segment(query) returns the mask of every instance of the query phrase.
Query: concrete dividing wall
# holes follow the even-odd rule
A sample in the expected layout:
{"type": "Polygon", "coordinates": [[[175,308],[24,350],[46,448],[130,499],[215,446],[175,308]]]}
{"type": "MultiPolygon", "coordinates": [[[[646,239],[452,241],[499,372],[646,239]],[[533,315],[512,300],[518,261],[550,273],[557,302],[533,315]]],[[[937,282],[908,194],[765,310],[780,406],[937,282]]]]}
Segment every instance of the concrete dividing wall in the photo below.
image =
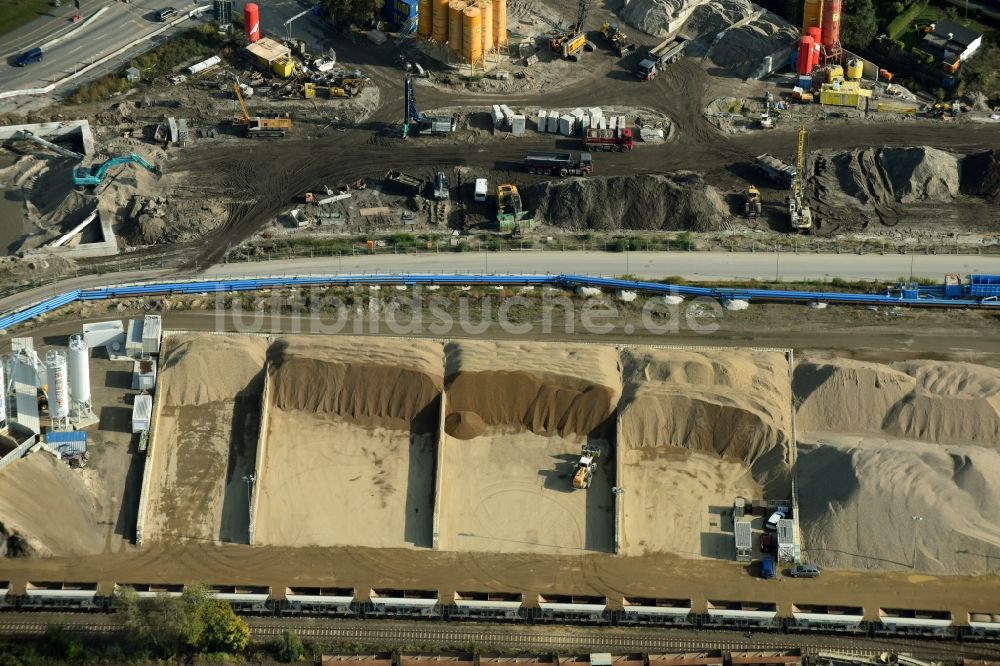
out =
{"type": "MultiPolygon", "coordinates": [[[[11,464],[16,460],[24,456],[28,451],[38,440],[38,436],[32,433],[30,436],[0,460],[0,470],[2,470],[11,464]]],[[[5,431],[9,429],[4,428],[5,431]]]]}
{"type": "MultiPolygon", "coordinates": [[[[163,391],[155,390],[154,397],[153,413],[151,417],[147,441],[147,446],[144,464],[142,481],[136,523],[136,546],[141,546],[144,536],[144,529],[149,500],[149,495],[155,479],[152,478],[155,467],[153,459],[157,452],[156,440],[158,422],[162,407],[161,395],[163,391]]],[[[164,332],[163,337],[168,337],[168,333],[164,332]]]]}
{"type": "MultiPolygon", "coordinates": [[[[615,414],[615,426],[612,445],[613,446],[615,467],[614,486],[620,489],[623,477],[624,457],[621,453],[619,434],[621,430],[620,414],[616,405],[615,414]]],[[[614,554],[621,553],[622,539],[622,533],[624,521],[624,493],[618,491],[614,496],[614,554]]]]}
{"type": "Polygon", "coordinates": [[[259,429],[254,468],[253,472],[255,480],[252,486],[248,535],[249,545],[254,545],[256,520],[260,499],[259,490],[265,470],[264,463],[268,439],[270,377],[265,363],[264,389],[263,387],[259,429]]]}
{"type": "Polygon", "coordinates": [[[438,436],[436,446],[435,476],[433,506],[432,531],[432,549],[440,549],[440,522],[443,466],[443,450],[448,436],[445,430],[445,416],[447,412],[447,392],[442,388],[440,404],[438,436]]]}

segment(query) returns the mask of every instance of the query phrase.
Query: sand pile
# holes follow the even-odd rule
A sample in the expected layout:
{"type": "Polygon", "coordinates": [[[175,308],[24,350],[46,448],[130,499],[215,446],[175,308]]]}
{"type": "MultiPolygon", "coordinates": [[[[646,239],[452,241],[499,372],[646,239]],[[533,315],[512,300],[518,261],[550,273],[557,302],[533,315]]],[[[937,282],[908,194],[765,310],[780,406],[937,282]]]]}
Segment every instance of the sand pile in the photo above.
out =
{"type": "Polygon", "coordinates": [[[913,441],[816,433],[806,442],[800,434],[797,463],[800,514],[807,559],[824,566],[842,568],[910,569],[914,564],[914,543],[916,547],[916,569],[938,573],[965,574],[994,573],[1000,550],[1000,529],[994,511],[1000,499],[1000,451],[977,446],[947,446],[913,441]]]}
{"type": "Polygon", "coordinates": [[[99,526],[100,521],[98,508],[80,473],[73,470],[47,453],[36,452],[16,461],[0,472],[0,541],[6,542],[6,547],[20,552],[8,553],[34,557],[98,554],[104,551],[104,529],[99,526]]]}
{"type": "Polygon", "coordinates": [[[463,411],[448,413],[445,422],[445,431],[452,437],[462,440],[468,440],[473,439],[483,434],[486,429],[486,424],[479,415],[474,412],[463,411]]]}
{"type": "Polygon", "coordinates": [[[994,150],[971,154],[962,160],[961,168],[961,189],[963,193],[984,197],[993,202],[1000,202],[1000,150],[994,150]]]}
{"type": "Polygon", "coordinates": [[[844,433],[877,433],[941,444],[971,444],[996,448],[1000,442],[1000,370],[974,364],[931,361],[909,361],[887,365],[844,359],[816,359],[805,357],[796,366],[793,387],[798,405],[797,424],[800,431],[828,431],[844,433]]]}
{"type": "Polygon", "coordinates": [[[281,409],[336,415],[355,423],[409,429],[415,420],[429,418],[436,424],[437,404],[443,385],[441,344],[430,341],[408,341],[403,346],[398,340],[370,338],[283,337],[268,349],[268,375],[272,404],[281,409]]]}
{"type": "Polygon", "coordinates": [[[192,334],[170,336],[164,339],[162,357],[166,359],[161,368],[160,382],[164,390],[164,405],[183,406],[195,406],[234,399],[242,395],[260,394],[262,387],[263,370],[267,343],[265,338],[253,336],[192,334]]]}
{"type": "Polygon", "coordinates": [[[472,412],[488,426],[521,426],[537,434],[566,436],[570,434],[586,435],[601,427],[611,415],[621,393],[621,382],[617,352],[611,346],[478,341],[462,341],[445,344],[449,416],[456,412],[472,412]]]}
{"type": "Polygon", "coordinates": [[[781,353],[743,351],[695,352],[677,350],[635,349],[624,353],[625,391],[619,411],[620,417],[619,444],[624,450],[678,447],[741,461],[749,467],[760,484],[785,484],[789,461],[791,392],[786,357],[781,353]]]}
{"type": "Polygon", "coordinates": [[[959,195],[959,160],[955,155],[929,147],[906,148],[869,148],[846,151],[821,153],[817,159],[815,184],[818,196],[833,205],[852,206],[875,206],[886,203],[949,202],[959,195]]]}
{"type": "Polygon", "coordinates": [[[524,190],[526,205],[549,223],[560,227],[574,229],[604,229],[683,230],[706,231],[719,229],[729,217],[729,211],[720,193],[699,175],[689,172],[677,172],[669,175],[643,175],[602,178],[573,178],[529,187],[524,190]]]}

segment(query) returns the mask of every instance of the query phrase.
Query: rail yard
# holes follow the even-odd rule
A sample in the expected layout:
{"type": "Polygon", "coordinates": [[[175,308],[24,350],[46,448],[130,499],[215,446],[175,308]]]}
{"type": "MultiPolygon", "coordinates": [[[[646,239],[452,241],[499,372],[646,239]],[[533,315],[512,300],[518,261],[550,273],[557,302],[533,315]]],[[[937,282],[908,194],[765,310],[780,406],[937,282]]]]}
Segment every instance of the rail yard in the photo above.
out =
{"type": "Polygon", "coordinates": [[[0,637],[37,637],[52,623],[93,638],[126,632],[123,598],[172,599],[202,583],[244,619],[254,640],[265,642],[291,629],[308,640],[399,652],[361,660],[401,666],[437,656],[407,654],[415,644],[463,664],[503,659],[653,666],[969,662],[1000,660],[1000,447],[1000,349],[995,334],[1000,278],[993,266],[1000,195],[1000,119],[988,105],[934,104],[839,42],[840,0],[805,1],[802,29],[751,3],[715,0],[666,9],[637,0],[616,11],[586,1],[396,1],[366,28],[336,26],[305,5],[278,18],[266,4],[216,2],[154,17],[200,42],[200,51],[166,73],[125,72],[120,94],[89,102],[80,93],[49,105],[14,91],[0,98],[0,187],[15,206],[0,209],[0,452],[0,637]],[[921,246],[954,252],[955,266],[934,279],[906,278],[856,285],[832,275],[785,285],[776,254],[773,284],[754,279],[712,284],[673,272],[670,253],[643,260],[644,249],[807,247],[834,258],[844,243],[882,244],[870,262],[921,246]],[[605,277],[586,263],[562,273],[549,258],[567,245],[624,254],[622,277],[605,277]],[[502,273],[489,265],[497,251],[520,253],[535,270],[502,273]],[[433,268],[407,275],[398,260],[422,254],[433,268]],[[465,252],[483,256],[482,270],[454,270],[465,252]],[[342,267],[361,257],[379,262],[359,273],[342,267]]]}

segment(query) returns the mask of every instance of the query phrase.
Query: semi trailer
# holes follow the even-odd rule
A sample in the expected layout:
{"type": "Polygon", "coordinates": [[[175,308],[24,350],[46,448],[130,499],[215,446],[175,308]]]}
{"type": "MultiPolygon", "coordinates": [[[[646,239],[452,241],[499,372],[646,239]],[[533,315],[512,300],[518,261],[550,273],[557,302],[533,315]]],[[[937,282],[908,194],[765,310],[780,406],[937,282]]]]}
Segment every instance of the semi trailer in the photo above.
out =
{"type": "Polygon", "coordinates": [[[582,152],[575,159],[571,153],[529,153],[525,158],[524,162],[529,173],[538,174],[566,176],[571,175],[585,175],[593,172],[592,155],[588,152],[582,152]]]}

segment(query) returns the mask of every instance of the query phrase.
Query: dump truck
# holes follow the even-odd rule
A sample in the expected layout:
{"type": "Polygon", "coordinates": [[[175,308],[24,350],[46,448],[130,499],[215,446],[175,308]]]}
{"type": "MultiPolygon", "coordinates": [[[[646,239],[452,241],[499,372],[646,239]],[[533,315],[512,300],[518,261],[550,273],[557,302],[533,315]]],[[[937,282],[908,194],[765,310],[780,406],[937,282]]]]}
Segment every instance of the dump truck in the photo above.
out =
{"type": "Polygon", "coordinates": [[[636,76],[641,80],[646,81],[655,79],[658,72],[656,62],[653,60],[646,58],[639,62],[635,71],[636,76]]]}
{"type": "Polygon", "coordinates": [[[408,196],[416,196],[422,194],[424,187],[424,183],[423,179],[395,170],[388,170],[384,176],[384,179],[391,190],[398,194],[408,196]]]}
{"type": "Polygon", "coordinates": [[[755,161],[755,165],[757,169],[781,187],[788,188],[792,187],[796,177],[796,167],[787,164],[767,153],[756,157],[755,161]]]}
{"type": "Polygon", "coordinates": [[[496,218],[500,232],[512,232],[516,235],[522,234],[525,228],[531,228],[533,221],[533,215],[529,212],[524,210],[522,200],[516,185],[510,184],[499,184],[496,191],[497,201],[497,213],[496,218]]]}
{"type": "Polygon", "coordinates": [[[524,158],[525,165],[529,173],[538,174],[566,176],[571,175],[585,175],[593,172],[592,155],[588,152],[583,152],[574,160],[572,153],[543,153],[530,153],[524,158]]]}
{"type": "Polygon", "coordinates": [[[667,39],[650,49],[646,58],[653,61],[660,69],[682,57],[683,51],[687,43],[686,39],[680,36],[676,36],[667,39]]]}
{"type": "Polygon", "coordinates": [[[608,151],[615,150],[619,151],[632,150],[634,147],[633,133],[631,128],[623,128],[615,130],[608,129],[588,128],[584,136],[584,144],[588,149],[608,151]]]}
{"type": "Polygon", "coordinates": [[[576,466],[572,480],[572,489],[586,489],[590,487],[597,464],[600,453],[599,449],[585,444],[582,448],[581,454],[576,466]]]}

